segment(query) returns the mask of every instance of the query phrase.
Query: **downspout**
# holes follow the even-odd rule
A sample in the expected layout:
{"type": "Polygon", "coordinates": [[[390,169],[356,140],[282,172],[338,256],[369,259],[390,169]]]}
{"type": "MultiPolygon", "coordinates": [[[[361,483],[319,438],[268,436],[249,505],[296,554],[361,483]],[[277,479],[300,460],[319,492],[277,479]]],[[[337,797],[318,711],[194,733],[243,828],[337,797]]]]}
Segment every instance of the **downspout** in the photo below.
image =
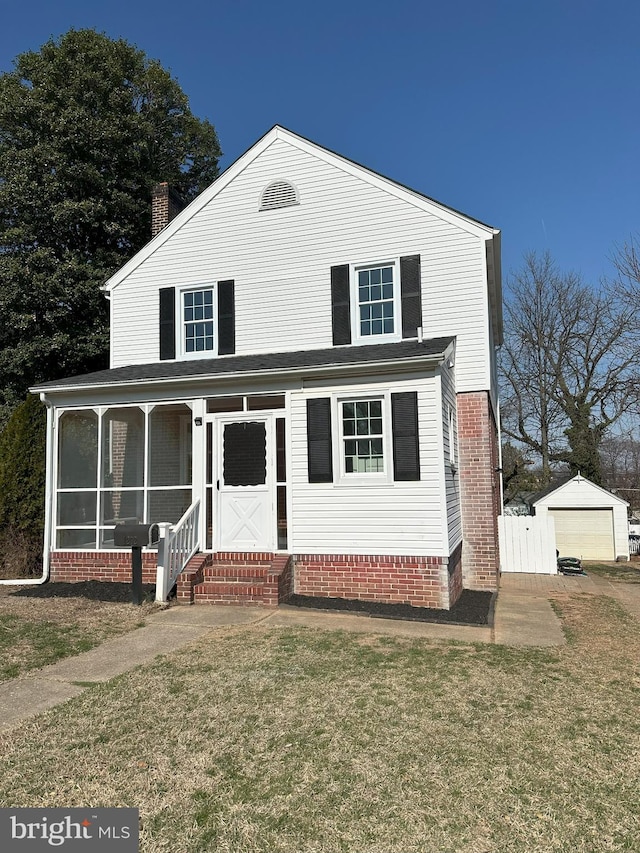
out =
{"type": "Polygon", "coordinates": [[[0,579],[0,585],[28,586],[44,584],[49,579],[50,548],[49,550],[52,502],[49,498],[51,493],[52,463],[54,445],[53,436],[53,408],[51,403],[46,399],[45,394],[41,393],[40,398],[47,408],[46,462],[45,499],[45,514],[43,552],[42,574],[40,578],[9,579],[11,580],[0,579]]]}

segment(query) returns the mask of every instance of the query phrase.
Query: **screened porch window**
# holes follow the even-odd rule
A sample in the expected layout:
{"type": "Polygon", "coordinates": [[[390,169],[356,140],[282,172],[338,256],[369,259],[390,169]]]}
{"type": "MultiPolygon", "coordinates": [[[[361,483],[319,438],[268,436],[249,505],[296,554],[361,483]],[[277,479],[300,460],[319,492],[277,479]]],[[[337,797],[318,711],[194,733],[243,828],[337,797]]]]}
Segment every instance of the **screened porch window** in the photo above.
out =
{"type": "Polygon", "coordinates": [[[113,529],[119,523],[177,522],[192,501],[191,452],[191,409],[183,403],[170,405],[117,407],[95,410],[71,410],[62,412],[58,421],[58,450],[55,548],[113,548],[113,529]]]}

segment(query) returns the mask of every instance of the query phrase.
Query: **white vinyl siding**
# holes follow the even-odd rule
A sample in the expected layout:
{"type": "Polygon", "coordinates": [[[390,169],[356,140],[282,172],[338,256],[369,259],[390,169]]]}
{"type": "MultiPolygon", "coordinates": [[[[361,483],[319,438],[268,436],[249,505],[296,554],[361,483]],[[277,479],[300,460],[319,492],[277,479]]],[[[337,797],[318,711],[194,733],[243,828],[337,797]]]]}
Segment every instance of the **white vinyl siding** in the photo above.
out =
{"type": "Polygon", "coordinates": [[[164,287],[184,288],[200,285],[203,281],[235,279],[236,354],[332,347],[330,267],[339,264],[359,265],[406,255],[421,254],[423,323],[423,337],[458,336],[457,377],[460,391],[489,388],[488,319],[484,240],[437,215],[424,210],[278,138],[208,204],[181,227],[112,291],[112,367],[158,361],[158,289],[164,287]],[[300,194],[300,205],[265,211],[258,210],[261,193],[270,182],[284,177],[296,186],[300,194]]]}
{"type": "MultiPolygon", "coordinates": [[[[442,443],[441,421],[437,407],[436,378],[366,383],[344,389],[338,387],[291,394],[291,550],[295,553],[324,553],[426,555],[447,555],[446,533],[442,524],[442,507],[444,499],[441,486],[442,443]],[[309,484],[307,475],[306,400],[312,397],[327,397],[332,392],[363,398],[386,392],[417,391],[420,444],[421,481],[362,483],[351,485],[336,481],[328,484],[309,484]]],[[[339,441],[339,436],[333,434],[333,442],[339,441]]]]}
{"type": "Polygon", "coordinates": [[[458,458],[457,443],[457,411],[455,389],[455,374],[456,366],[448,367],[448,359],[440,369],[442,410],[443,460],[445,489],[446,495],[446,524],[448,535],[449,552],[452,553],[462,539],[460,477],[456,462],[458,458]],[[453,449],[450,445],[453,440],[453,449]]]}

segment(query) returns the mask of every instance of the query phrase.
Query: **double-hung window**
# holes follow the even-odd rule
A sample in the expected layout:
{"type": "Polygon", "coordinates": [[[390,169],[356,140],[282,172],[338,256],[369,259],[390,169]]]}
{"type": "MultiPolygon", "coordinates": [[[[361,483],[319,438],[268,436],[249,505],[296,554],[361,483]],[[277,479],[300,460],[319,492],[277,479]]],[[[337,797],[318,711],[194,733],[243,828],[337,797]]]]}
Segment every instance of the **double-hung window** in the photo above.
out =
{"type": "Polygon", "coordinates": [[[330,397],[316,397],[307,399],[307,463],[309,483],[320,483],[340,485],[376,484],[383,485],[398,481],[420,481],[420,458],[418,416],[418,396],[416,391],[385,392],[380,394],[350,396],[336,393],[330,397]]]}
{"type": "Polygon", "coordinates": [[[365,342],[373,342],[377,340],[394,340],[400,337],[400,304],[397,265],[394,261],[380,264],[355,267],[352,274],[353,313],[355,338],[365,342]]]}
{"type": "Polygon", "coordinates": [[[235,281],[230,279],[181,288],[169,287],[159,289],[159,354],[161,360],[180,358],[208,358],[235,353],[235,281]]]}
{"type": "Polygon", "coordinates": [[[417,338],[422,324],[422,292],[420,255],[409,255],[377,262],[347,263],[331,266],[331,321],[333,346],[388,343],[417,338]]]}
{"type": "Polygon", "coordinates": [[[214,332],[214,292],[213,288],[194,289],[181,292],[181,306],[183,345],[183,352],[188,355],[209,351],[214,352],[216,347],[214,332]]]}
{"type": "Polygon", "coordinates": [[[383,411],[383,399],[351,399],[339,401],[339,410],[340,428],[341,434],[342,470],[345,476],[356,475],[385,474],[383,411]]]}

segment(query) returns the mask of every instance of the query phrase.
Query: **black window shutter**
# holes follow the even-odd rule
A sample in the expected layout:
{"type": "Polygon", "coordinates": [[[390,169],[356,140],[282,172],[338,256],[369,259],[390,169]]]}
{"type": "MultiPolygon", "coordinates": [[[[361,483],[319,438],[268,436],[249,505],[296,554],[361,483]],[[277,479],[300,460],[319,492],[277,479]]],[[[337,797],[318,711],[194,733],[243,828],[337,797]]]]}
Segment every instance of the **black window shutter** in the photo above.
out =
{"type": "Polygon", "coordinates": [[[161,288],[159,292],[159,347],[161,360],[175,359],[175,341],[176,337],[175,330],[175,288],[161,288]]]}
{"type": "Polygon", "coordinates": [[[330,397],[307,400],[307,443],[308,465],[308,478],[310,483],[333,482],[332,457],[331,422],[331,406],[330,397]]]}
{"type": "Polygon", "coordinates": [[[349,265],[331,266],[332,328],[334,345],[351,344],[350,296],[349,265]]]}
{"type": "Polygon", "coordinates": [[[393,450],[394,480],[400,481],[420,480],[419,440],[418,423],[417,396],[416,392],[391,393],[392,414],[393,450]]]}
{"type": "Polygon", "coordinates": [[[422,325],[421,285],[420,264],[420,255],[401,257],[400,262],[401,288],[402,318],[402,338],[413,338],[417,336],[417,328],[422,325]]]}
{"type": "Polygon", "coordinates": [[[231,354],[235,353],[235,313],[234,280],[227,280],[218,282],[217,292],[218,294],[218,354],[231,354]]]}

